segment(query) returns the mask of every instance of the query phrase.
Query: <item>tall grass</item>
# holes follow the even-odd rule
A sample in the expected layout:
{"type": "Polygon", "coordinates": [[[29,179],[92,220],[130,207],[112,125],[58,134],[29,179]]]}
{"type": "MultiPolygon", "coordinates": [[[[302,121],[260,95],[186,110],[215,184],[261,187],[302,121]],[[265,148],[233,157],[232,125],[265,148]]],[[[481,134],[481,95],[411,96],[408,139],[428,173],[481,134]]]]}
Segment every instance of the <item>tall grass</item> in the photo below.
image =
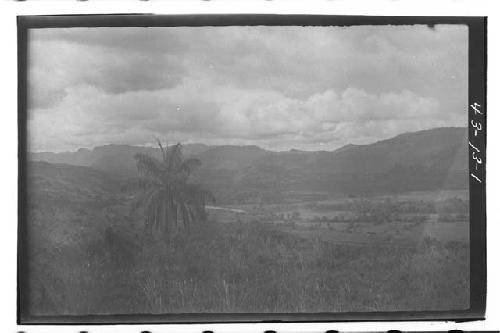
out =
{"type": "Polygon", "coordinates": [[[428,238],[416,248],[402,248],[338,245],[316,239],[302,239],[262,223],[239,223],[221,224],[210,222],[188,234],[180,233],[173,235],[170,242],[150,239],[137,248],[134,239],[116,231],[115,243],[121,242],[121,246],[109,246],[109,236],[70,244],[56,250],[44,241],[33,242],[40,247],[33,252],[31,265],[35,270],[31,281],[33,314],[90,314],[221,312],[316,312],[434,310],[464,309],[468,307],[469,281],[469,249],[466,243],[442,243],[428,238]]]}

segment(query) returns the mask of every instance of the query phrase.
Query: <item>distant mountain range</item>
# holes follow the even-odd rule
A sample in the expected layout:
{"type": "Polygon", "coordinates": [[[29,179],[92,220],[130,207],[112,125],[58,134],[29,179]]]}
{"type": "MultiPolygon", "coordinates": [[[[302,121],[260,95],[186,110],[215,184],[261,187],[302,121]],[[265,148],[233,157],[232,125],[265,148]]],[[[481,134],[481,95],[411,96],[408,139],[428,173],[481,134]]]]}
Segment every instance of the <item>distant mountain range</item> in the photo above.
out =
{"type": "MultiPolygon", "coordinates": [[[[29,159],[33,161],[43,161],[51,163],[65,164],[91,167],[98,170],[105,171],[109,171],[115,174],[126,176],[131,176],[137,173],[134,157],[135,153],[143,153],[155,156],[159,156],[159,148],[124,145],[115,145],[111,144],[109,145],[99,146],[92,149],[81,148],[75,152],[62,152],[58,153],[48,152],[29,153],[29,159]]],[[[210,148],[209,146],[201,144],[190,144],[182,147],[185,155],[192,155],[197,154],[210,148]]]]}
{"type": "MultiPolygon", "coordinates": [[[[200,158],[202,166],[193,176],[195,181],[202,183],[226,199],[256,195],[263,196],[266,192],[274,199],[279,200],[279,193],[286,191],[320,191],[350,193],[387,192],[444,188],[463,188],[468,186],[467,172],[468,168],[467,129],[460,127],[449,127],[402,134],[392,138],[365,145],[348,145],[333,151],[304,151],[294,150],[283,152],[273,152],[254,146],[210,146],[202,144],[188,144],[183,146],[184,155],[200,158]]],[[[132,177],[138,174],[133,156],[138,152],[159,156],[159,148],[119,145],[107,145],[88,149],[80,149],[76,152],[54,153],[46,152],[29,154],[29,160],[89,167],[115,176],[132,177]]]]}

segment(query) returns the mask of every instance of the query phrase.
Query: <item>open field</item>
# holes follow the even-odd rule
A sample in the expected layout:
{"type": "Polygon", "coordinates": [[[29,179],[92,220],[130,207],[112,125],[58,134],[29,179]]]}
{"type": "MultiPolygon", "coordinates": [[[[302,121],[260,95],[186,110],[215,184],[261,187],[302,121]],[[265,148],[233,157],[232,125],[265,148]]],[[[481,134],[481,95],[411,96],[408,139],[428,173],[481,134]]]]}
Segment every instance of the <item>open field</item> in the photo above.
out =
{"type": "Polygon", "coordinates": [[[85,314],[211,312],[289,312],[391,311],[464,309],[468,307],[469,273],[468,202],[463,192],[433,192],[364,197],[314,196],[304,193],[287,196],[282,204],[268,204],[257,201],[251,204],[208,206],[208,221],[197,224],[187,232],[173,232],[168,239],[144,235],[144,211],[132,209],[132,197],[121,192],[122,185],[89,168],[42,164],[34,164],[29,209],[29,252],[31,313],[40,315],[85,314]]]}
{"type": "Polygon", "coordinates": [[[469,234],[467,191],[412,192],[390,196],[388,195],[360,198],[334,198],[326,200],[301,202],[297,201],[284,204],[262,205],[232,205],[224,207],[210,207],[209,213],[213,220],[225,223],[243,221],[249,223],[257,221],[270,224],[283,231],[305,238],[317,238],[337,244],[342,243],[357,245],[392,246],[409,247],[415,246],[424,239],[428,238],[443,242],[468,242],[469,234]]]}

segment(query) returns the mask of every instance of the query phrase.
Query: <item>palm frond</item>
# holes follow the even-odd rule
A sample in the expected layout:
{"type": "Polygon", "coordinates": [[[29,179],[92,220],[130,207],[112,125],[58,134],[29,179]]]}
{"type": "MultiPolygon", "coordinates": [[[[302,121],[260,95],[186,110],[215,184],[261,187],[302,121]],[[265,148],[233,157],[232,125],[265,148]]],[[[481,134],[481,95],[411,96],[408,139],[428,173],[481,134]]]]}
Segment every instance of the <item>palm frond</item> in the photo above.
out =
{"type": "Polygon", "coordinates": [[[138,153],[134,155],[134,156],[139,174],[150,177],[157,178],[161,178],[162,168],[162,163],[156,158],[149,155],[138,153]]]}
{"type": "Polygon", "coordinates": [[[160,139],[156,137],[156,141],[161,151],[161,154],[163,162],[165,163],[167,158],[167,155],[168,143],[166,147],[163,147],[163,146],[160,139]]]}
{"type": "Polygon", "coordinates": [[[168,170],[172,172],[177,172],[177,170],[179,170],[183,160],[182,147],[180,143],[168,147],[167,152],[167,158],[168,170]]]}
{"type": "Polygon", "coordinates": [[[163,184],[157,179],[149,176],[140,176],[128,180],[127,184],[125,185],[125,189],[128,191],[132,191],[147,190],[151,188],[159,187],[163,184]]]}
{"type": "Polygon", "coordinates": [[[157,139],[162,155],[161,160],[145,154],[136,154],[134,157],[137,162],[137,166],[140,177],[130,180],[127,188],[133,190],[140,191],[137,201],[133,204],[132,208],[144,207],[146,214],[144,228],[146,234],[152,235],[153,231],[169,234],[174,230],[182,228],[187,230],[196,222],[206,220],[205,204],[215,203],[215,197],[211,192],[195,184],[188,183],[188,179],[193,170],[201,165],[201,161],[195,158],[183,159],[181,143],[164,147],[157,139]]]}

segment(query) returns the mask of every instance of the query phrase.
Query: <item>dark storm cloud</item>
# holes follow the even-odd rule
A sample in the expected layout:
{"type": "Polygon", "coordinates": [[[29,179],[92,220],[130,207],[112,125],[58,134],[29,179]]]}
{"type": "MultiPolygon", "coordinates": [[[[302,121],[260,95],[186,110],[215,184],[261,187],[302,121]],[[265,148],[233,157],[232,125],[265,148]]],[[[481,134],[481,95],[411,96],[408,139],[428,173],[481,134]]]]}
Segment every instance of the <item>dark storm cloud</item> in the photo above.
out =
{"type": "Polygon", "coordinates": [[[409,131],[438,126],[465,126],[467,87],[467,29],[463,26],[437,26],[434,30],[424,26],[359,27],[255,27],[51,29],[37,30],[31,35],[30,82],[30,116],[33,135],[40,136],[34,149],[53,150],[70,149],[113,142],[147,143],[153,135],[168,135],[172,139],[192,142],[258,144],[272,149],[302,148],[306,149],[333,148],[349,142],[364,143],[409,131]],[[63,121],[65,126],[53,126],[63,121]]]}
{"type": "MultiPolygon", "coordinates": [[[[148,44],[148,48],[144,49],[131,47],[135,43],[141,47],[140,38],[126,39],[115,35],[109,46],[105,45],[106,35],[110,39],[109,33],[102,33],[100,43],[91,38],[89,43],[81,43],[82,31],[78,29],[78,37],[69,41],[67,35],[72,33],[62,28],[64,34],[57,29],[47,29],[34,32],[32,41],[30,45],[33,55],[30,59],[29,82],[31,95],[30,104],[34,107],[48,107],[55,104],[66,94],[65,89],[69,87],[86,84],[98,87],[109,93],[121,93],[130,91],[155,90],[174,86],[180,82],[184,71],[181,58],[167,53],[155,52],[153,46],[148,44]],[[60,34],[64,35],[60,40],[55,37],[60,34]]],[[[91,35],[95,35],[101,29],[89,29],[91,35]]]]}

